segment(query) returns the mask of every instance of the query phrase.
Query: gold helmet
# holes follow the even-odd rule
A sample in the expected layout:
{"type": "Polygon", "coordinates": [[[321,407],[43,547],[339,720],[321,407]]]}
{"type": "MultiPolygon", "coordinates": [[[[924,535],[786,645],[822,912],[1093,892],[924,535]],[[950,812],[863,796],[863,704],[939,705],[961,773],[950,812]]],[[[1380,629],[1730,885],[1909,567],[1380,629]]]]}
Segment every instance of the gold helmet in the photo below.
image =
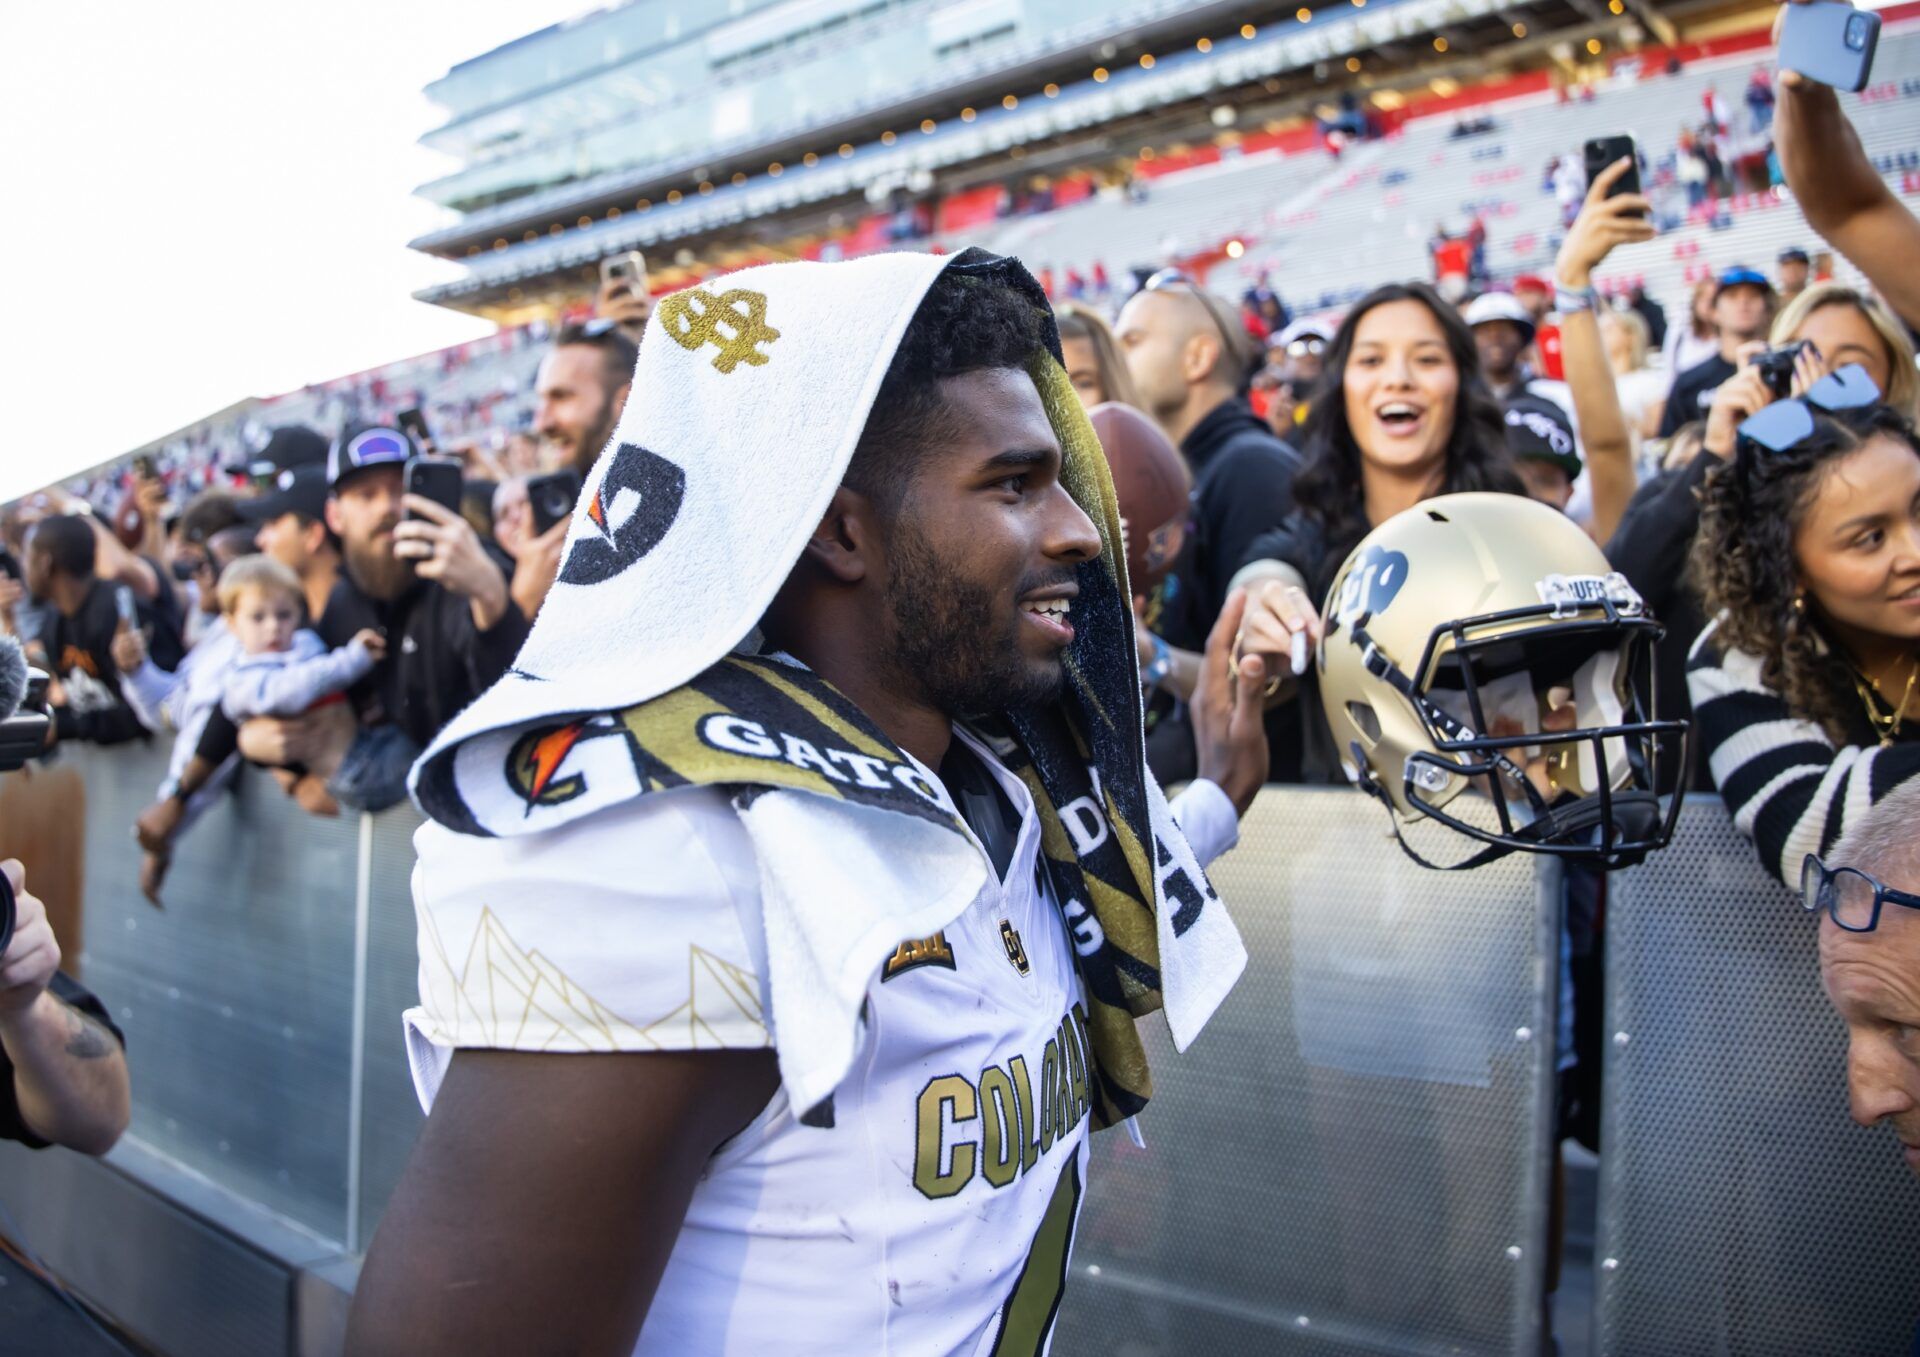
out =
{"type": "Polygon", "coordinates": [[[1403,848],[1429,866],[1406,842],[1404,827],[1428,818],[1490,846],[1457,866],[1470,868],[1519,848],[1618,867],[1638,860],[1670,839],[1680,800],[1677,789],[1663,808],[1657,789],[1667,757],[1686,768],[1686,721],[1652,721],[1633,684],[1662,630],[1587,534],[1560,513],[1529,498],[1470,492],[1431,498],[1375,527],[1344,562],[1325,600],[1318,680],[1325,712],[1347,775],[1388,805],[1403,848]],[[1456,803],[1464,791],[1486,801],[1456,803]]]}

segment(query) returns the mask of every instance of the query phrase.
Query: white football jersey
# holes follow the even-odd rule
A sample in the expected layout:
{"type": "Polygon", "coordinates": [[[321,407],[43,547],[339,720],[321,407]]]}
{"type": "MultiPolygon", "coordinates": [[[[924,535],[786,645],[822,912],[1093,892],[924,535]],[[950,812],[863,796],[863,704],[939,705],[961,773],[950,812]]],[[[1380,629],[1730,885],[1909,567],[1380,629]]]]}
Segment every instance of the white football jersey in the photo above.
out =
{"type": "MultiPolygon", "coordinates": [[[[1026,786],[968,734],[957,732],[986,763],[1021,817],[1018,839],[1004,882],[990,882],[951,927],[875,958],[865,1047],[834,1095],[832,1127],[802,1126],[783,1091],[708,1163],[659,1286],[635,1352],[683,1357],[725,1354],[1041,1354],[1047,1350],[1086,1178],[1090,1067],[1083,1001],[1068,934],[1039,860],[1040,824],[1026,786]]],[[[573,1051],[772,1046],[753,847],[723,792],[707,788],[664,791],[527,840],[466,838],[430,824],[419,832],[415,893],[421,936],[421,1006],[406,1015],[410,1050],[422,1102],[429,1105],[454,1046],[573,1051]]],[[[1175,808],[1194,824],[1202,862],[1231,844],[1232,807],[1212,784],[1197,784],[1175,808]]]]}

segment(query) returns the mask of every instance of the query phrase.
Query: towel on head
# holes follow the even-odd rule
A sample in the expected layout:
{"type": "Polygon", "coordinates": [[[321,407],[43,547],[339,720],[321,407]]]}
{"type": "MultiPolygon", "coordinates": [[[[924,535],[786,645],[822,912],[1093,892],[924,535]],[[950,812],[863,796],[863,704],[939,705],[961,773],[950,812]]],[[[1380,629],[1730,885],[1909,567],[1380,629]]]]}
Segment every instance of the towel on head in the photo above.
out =
{"type": "Polygon", "coordinates": [[[727,785],[755,845],[766,913],[770,1002],[781,1073],[792,1102],[818,1121],[859,1048],[861,1003],[882,959],[898,944],[950,925],[985,885],[987,866],[942,788],[842,693],[789,657],[758,655],[758,625],[838,488],[904,330],[941,272],[1016,289],[1045,315],[1046,348],[1028,366],[1063,451],[1062,483],[1101,531],[1103,554],[1081,566],[1063,698],[1046,708],[1010,710],[985,723],[1003,759],[1029,783],[1043,819],[1043,848],[1088,993],[1100,1125],[1132,1115],[1151,1092],[1134,1018],[1163,1006],[1177,1047],[1189,1043],[1245,966],[1241,942],[1145,768],[1138,676],[1114,491],[1098,442],[1066,378],[1044,294],[1018,263],[975,250],[953,257],[893,253],[841,264],[789,263],[751,269],[664,297],[650,325],[628,405],[575,510],[558,578],[513,669],[443,731],[415,767],[412,788],[423,812],[458,832],[488,835],[532,834],[639,796],[689,784],[727,785]]]}

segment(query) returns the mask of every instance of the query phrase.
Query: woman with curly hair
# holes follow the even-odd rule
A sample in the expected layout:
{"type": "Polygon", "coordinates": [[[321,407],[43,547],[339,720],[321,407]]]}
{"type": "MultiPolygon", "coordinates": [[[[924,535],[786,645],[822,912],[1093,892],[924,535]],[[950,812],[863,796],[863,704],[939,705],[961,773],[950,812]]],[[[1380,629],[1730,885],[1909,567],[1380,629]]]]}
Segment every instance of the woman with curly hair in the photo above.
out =
{"type": "Polygon", "coordinates": [[[1733,461],[1714,468],[1704,485],[1691,566],[1711,621],[1696,643],[1687,670],[1698,738],[1735,825],[1754,840],[1765,867],[1791,885],[1807,852],[1826,852],[1866,810],[1896,786],[1920,776],[1920,442],[1906,413],[1882,404],[1813,417],[1811,433],[1780,452],[1743,439],[1733,461]]]}
{"type": "MultiPolygon", "coordinates": [[[[1475,341],[1457,312],[1424,283],[1382,285],[1359,301],[1344,319],[1327,353],[1326,369],[1305,424],[1306,461],[1293,483],[1295,508],[1279,528],[1257,537],[1232,585],[1248,589],[1241,650],[1266,656],[1267,673],[1281,676],[1276,702],[1312,683],[1313,666],[1293,663],[1319,643],[1322,633],[1318,607],[1347,555],[1374,526],[1429,497],[1463,491],[1527,492],[1508,454],[1505,418],[1482,381],[1475,341]]],[[[1301,781],[1341,781],[1338,757],[1316,700],[1300,706],[1304,725],[1301,781]]]]}

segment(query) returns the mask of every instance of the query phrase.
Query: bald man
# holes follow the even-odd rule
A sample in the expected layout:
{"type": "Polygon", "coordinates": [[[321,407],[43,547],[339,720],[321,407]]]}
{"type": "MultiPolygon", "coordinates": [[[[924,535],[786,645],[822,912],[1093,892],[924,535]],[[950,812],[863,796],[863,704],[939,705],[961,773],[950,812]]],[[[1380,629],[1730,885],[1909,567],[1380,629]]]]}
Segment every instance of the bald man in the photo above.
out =
{"type": "Polygon", "coordinates": [[[1839,844],[1826,861],[1829,868],[1854,868],[1903,898],[1881,897],[1877,924],[1873,923],[1873,885],[1843,872],[1834,882],[1839,925],[1832,910],[1823,909],[1819,927],[1819,954],[1823,986],[1849,1031],[1848,1082],[1852,1115],[1862,1126],[1884,1121],[1891,1125],[1910,1169],[1920,1176],[1920,847],[1914,830],[1920,825],[1920,783],[1909,781],[1886,795],[1839,844]]]}
{"type": "MultiPolygon", "coordinates": [[[[1162,270],[1123,307],[1116,324],[1117,336],[1142,403],[1184,454],[1193,477],[1193,508],[1185,545],[1163,590],[1147,604],[1153,634],[1169,648],[1167,664],[1147,663],[1146,672],[1176,698],[1184,699],[1208,634],[1225,603],[1229,583],[1257,536],[1280,525],[1293,508],[1291,484],[1300,456],[1255,415],[1241,394],[1257,353],[1235,307],[1199,289],[1177,270],[1162,270]]],[[[1183,780],[1193,775],[1191,739],[1177,713],[1155,723],[1149,738],[1150,763],[1162,779],[1183,780]]],[[[1272,781],[1297,781],[1301,773],[1297,719],[1287,713],[1269,718],[1272,781]]]]}

